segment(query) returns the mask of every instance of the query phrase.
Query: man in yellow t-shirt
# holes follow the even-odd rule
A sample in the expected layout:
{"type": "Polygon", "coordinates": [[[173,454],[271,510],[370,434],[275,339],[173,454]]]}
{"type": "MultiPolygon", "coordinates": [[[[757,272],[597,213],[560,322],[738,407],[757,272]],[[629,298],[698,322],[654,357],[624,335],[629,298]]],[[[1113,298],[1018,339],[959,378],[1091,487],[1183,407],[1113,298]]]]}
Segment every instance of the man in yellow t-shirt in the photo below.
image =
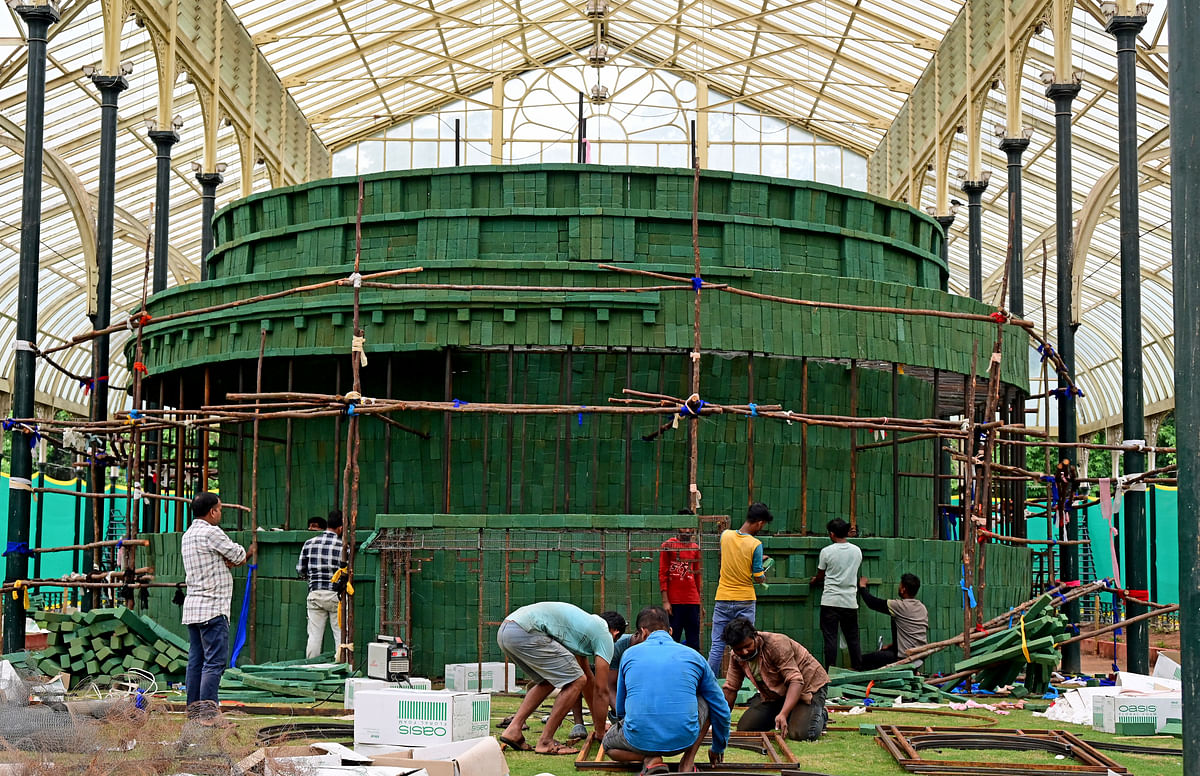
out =
{"type": "Polygon", "coordinates": [[[750,506],[743,524],[739,530],[725,530],[721,536],[721,558],[719,582],[713,610],[712,641],[708,662],[715,676],[719,676],[725,648],[722,634],[727,623],[738,617],[743,617],[754,623],[756,607],[756,594],[753,584],[765,582],[762,542],[755,537],[774,519],[766,504],[758,502],[750,506]]]}

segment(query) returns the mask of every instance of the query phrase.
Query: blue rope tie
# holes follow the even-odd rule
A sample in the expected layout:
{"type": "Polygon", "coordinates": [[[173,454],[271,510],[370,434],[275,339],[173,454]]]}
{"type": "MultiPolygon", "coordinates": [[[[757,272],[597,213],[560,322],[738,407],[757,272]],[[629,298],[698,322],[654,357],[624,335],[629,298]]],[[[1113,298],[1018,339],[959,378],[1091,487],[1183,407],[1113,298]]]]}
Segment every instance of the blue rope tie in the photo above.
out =
{"type": "MultiPolygon", "coordinates": [[[[582,412],[577,413],[577,425],[582,428],[583,425],[583,420],[584,412],[580,411],[582,412]]],[[[581,410],[584,409],[584,405],[581,405],[581,410]]]]}
{"type": "Polygon", "coordinates": [[[468,402],[460,400],[456,398],[452,400],[452,404],[454,408],[459,408],[468,404],[468,402]]]}
{"type": "Polygon", "coordinates": [[[35,449],[42,439],[39,429],[35,426],[29,436],[30,437],[29,441],[31,449],[35,449]]]}
{"type": "Polygon", "coordinates": [[[0,557],[17,556],[30,556],[33,554],[30,550],[27,542],[8,542],[5,550],[0,557]]]}
{"type": "Polygon", "coordinates": [[[706,404],[702,399],[699,400],[697,409],[694,413],[686,403],[680,407],[678,414],[680,417],[699,416],[700,412],[706,404]]]}
{"type": "Polygon", "coordinates": [[[12,430],[16,424],[14,419],[10,417],[3,420],[3,430],[8,431],[12,430]]]}
{"type": "Polygon", "coordinates": [[[135,420],[139,420],[143,418],[143,413],[139,410],[135,408],[129,410],[129,415],[130,419],[135,420]]]}
{"type": "Polygon", "coordinates": [[[1067,386],[1051,390],[1051,396],[1057,399],[1064,400],[1070,400],[1077,396],[1081,398],[1085,396],[1084,392],[1077,386],[1067,386]]]}
{"type": "Polygon", "coordinates": [[[749,403],[748,406],[750,410],[750,417],[758,417],[757,404],[753,403],[749,403]]]}
{"type": "Polygon", "coordinates": [[[1041,361],[1043,362],[1052,357],[1055,353],[1053,348],[1048,342],[1044,345],[1038,345],[1037,350],[1041,355],[1041,361]]]}
{"type": "Polygon", "coordinates": [[[252,578],[257,567],[257,564],[251,564],[246,567],[248,569],[239,619],[234,643],[229,665],[234,667],[242,649],[246,643],[252,578]]]}
{"type": "Polygon", "coordinates": [[[348,416],[356,416],[356,407],[354,403],[348,403],[346,412],[348,416]]]}
{"type": "Polygon", "coordinates": [[[695,292],[700,293],[703,283],[702,278],[698,276],[691,277],[691,284],[695,292]]]}

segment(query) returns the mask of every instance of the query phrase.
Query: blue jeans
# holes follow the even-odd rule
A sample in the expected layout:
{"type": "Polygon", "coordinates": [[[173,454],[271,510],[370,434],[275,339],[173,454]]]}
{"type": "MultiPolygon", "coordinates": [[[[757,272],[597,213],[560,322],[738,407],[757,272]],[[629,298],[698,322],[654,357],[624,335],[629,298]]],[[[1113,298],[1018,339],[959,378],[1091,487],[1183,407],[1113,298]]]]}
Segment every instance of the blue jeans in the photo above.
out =
{"type": "Polygon", "coordinates": [[[197,701],[207,700],[217,702],[220,680],[229,658],[229,619],[222,614],[203,623],[188,625],[190,645],[185,681],[187,694],[187,704],[190,706],[197,701]]]}
{"type": "Polygon", "coordinates": [[[756,600],[748,601],[716,601],[713,610],[712,633],[712,642],[708,661],[714,675],[719,678],[721,665],[725,648],[725,644],[722,636],[725,626],[734,619],[740,617],[746,617],[752,624],[755,620],[756,606],[756,600]]]}

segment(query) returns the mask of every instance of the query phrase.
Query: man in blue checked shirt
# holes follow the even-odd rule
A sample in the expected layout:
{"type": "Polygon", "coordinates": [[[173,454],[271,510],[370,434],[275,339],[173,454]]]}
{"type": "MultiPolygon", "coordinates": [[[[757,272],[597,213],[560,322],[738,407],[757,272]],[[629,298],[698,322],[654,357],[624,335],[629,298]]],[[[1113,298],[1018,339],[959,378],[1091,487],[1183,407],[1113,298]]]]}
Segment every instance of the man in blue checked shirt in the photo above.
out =
{"type": "Polygon", "coordinates": [[[340,510],[334,510],[330,514],[324,531],[304,543],[297,566],[298,575],[308,581],[309,591],[306,601],[308,621],[306,658],[311,659],[321,654],[325,629],[327,621],[333,636],[335,653],[340,649],[341,637],[337,616],[339,597],[332,583],[332,577],[341,565],[343,546],[341,538],[343,530],[343,518],[340,510]]]}
{"type": "Polygon", "coordinates": [[[662,607],[652,606],[643,609],[638,616],[632,646],[623,654],[618,677],[616,703],[617,723],[609,728],[603,739],[603,747],[612,759],[623,762],[643,762],[642,775],[669,773],[662,757],[682,754],[677,773],[694,771],[695,758],[707,725],[711,722],[712,731],[711,762],[721,761],[728,742],[731,716],[729,705],[706,661],[697,651],[672,639],[668,616],[662,607]]]}

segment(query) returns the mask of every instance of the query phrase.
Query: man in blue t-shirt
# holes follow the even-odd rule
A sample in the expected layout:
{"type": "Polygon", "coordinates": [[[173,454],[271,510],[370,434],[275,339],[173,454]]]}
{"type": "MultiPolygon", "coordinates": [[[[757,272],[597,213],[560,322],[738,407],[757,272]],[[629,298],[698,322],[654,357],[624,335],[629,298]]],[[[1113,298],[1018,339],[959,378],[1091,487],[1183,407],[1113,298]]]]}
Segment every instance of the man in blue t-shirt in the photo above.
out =
{"type": "MultiPolygon", "coordinates": [[[[560,602],[540,602],[523,607],[511,613],[499,627],[497,643],[507,658],[521,669],[531,682],[521,705],[498,740],[511,749],[556,755],[578,754],[578,750],[556,741],[554,737],[560,725],[582,694],[591,709],[595,733],[602,736],[606,727],[609,665],[613,655],[614,633],[604,616],[591,614],[571,604],[560,602]],[[525,721],[557,687],[559,692],[537,744],[530,747],[522,732],[525,721]],[[593,657],[595,662],[595,675],[587,662],[593,657]]],[[[620,630],[624,630],[624,619],[614,613],[606,613],[620,619],[620,630]]]]}
{"type": "Polygon", "coordinates": [[[703,657],[693,649],[672,639],[669,626],[669,616],[662,607],[650,606],[639,612],[632,646],[624,653],[619,672],[616,700],[617,723],[610,727],[603,739],[603,747],[612,759],[622,762],[643,762],[641,774],[665,774],[670,772],[662,757],[683,754],[677,766],[679,774],[691,771],[707,725],[711,722],[712,740],[710,759],[718,762],[723,756],[729,738],[730,710],[722,691],[703,657]]]}

